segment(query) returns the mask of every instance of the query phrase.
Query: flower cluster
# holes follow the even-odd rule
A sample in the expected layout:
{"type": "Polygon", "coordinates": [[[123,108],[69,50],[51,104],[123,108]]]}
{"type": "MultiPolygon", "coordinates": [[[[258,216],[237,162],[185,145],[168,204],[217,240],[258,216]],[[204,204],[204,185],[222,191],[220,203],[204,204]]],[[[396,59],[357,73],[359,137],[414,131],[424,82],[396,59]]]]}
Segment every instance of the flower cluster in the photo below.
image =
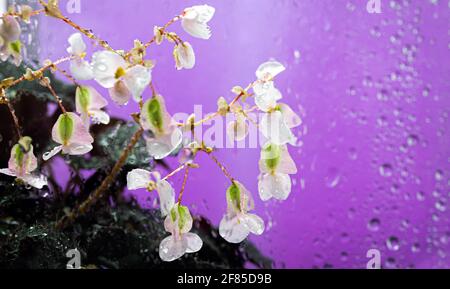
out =
{"type": "MultiPolygon", "coordinates": [[[[43,70],[49,68],[57,70],[57,63],[50,62],[46,67],[36,71],[28,69],[22,80],[40,80],[42,85],[48,87],[62,111],[52,129],[52,140],[59,144],[43,155],[45,162],[59,153],[67,155],[83,155],[92,151],[94,140],[90,132],[90,123],[109,124],[110,118],[105,109],[109,102],[94,87],[78,83],[93,80],[108,91],[110,99],[118,106],[128,105],[130,98],[139,103],[140,112],[133,115],[140,128],[135,139],[145,136],[147,152],[156,160],[163,159],[181,149],[181,166],[162,179],[159,172],[135,169],[127,173],[127,186],[129,190],[145,189],[149,192],[157,192],[165,229],[170,235],[161,241],[159,251],[161,259],[168,262],[178,259],[185,254],[199,251],[203,244],[199,236],[192,232],[193,219],[188,207],[182,205],[182,197],[190,169],[199,167],[193,162],[198,152],[207,153],[219,167],[231,183],[225,194],[227,209],[219,225],[219,233],[228,242],[239,243],[245,240],[249,234],[261,235],[265,230],[264,220],[252,213],[254,202],[251,194],[240,182],[233,178],[223,165],[212,154],[214,150],[202,142],[196,142],[194,127],[207,119],[196,121],[193,115],[184,123],[176,123],[168,112],[164,98],[155,91],[152,81],[154,62],[146,58],[147,48],[153,43],[158,45],[165,41],[174,44],[173,53],[176,70],[191,69],[195,66],[196,59],[193,46],[168,28],[173,22],[180,21],[182,27],[189,35],[201,39],[208,39],[212,36],[208,23],[215,15],[215,9],[207,5],[200,5],[187,8],[164,26],[154,26],[153,37],[147,44],[135,39],[133,48],[129,51],[115,50],[88,30],[80,28],[62,15],[58,7],[58,1],[53,0],[46,3],[42,1],[46,15],[64,20],[80,31],[69,36],[66,61],[70,61],[70,78],[77,86],[75,98],[75,112],[67,111],[47,78],[43,77],[43,70]],[[175,191],[167,179],[184,169],[185,178],[176,202],[175,191]],[[100,44],[104,49],[94,52],[90,58],[82,34],[100,44]],[[148,87],[152,87],[152,96],[146,100],[143,95],[148,87]],[[190,130],[191,138],[184,137],[184,132],[190,130]]],[[[291,175],[297,172],[296,166],[288,152],[287,145],[296,145],[296,138],[291,130],[301,124],[300,117],[287,105],[278,101],[283,97],[274,84],[275,77],[286,69],[280,62],[270,61],[261,65],[256,72],[257,79],[245,89],[237,86],[231,90],[236,96],[230,104],[222,96],[218,101],[218,110],[213,116],[235,115],[235,120],[227,124],[227,133],[236,141],[244,140],[249,132],[249,120],[245,107],[247,98],[254,97],[256,108],[264,114],[258,126],[266,141],[262,147],[259,165],[261,173],[258,178],[259,197],[264,201],[274,198],[280,200],[287,199],[291,191],[291,175]]],[[[15,177],[19,181],[41,189],[48,182],[44,176],[33,173],[38,167],[30,137],[21,137],[12,150],[8,168],[1,169],[0,173],[15,177]]],[[[3,15],[0,27],[0,58],[4,61],[10,57],[17,65],[21,62],[20,26],[16,18],[28,21],[30,16],[41,13],[23,5],[19,12],[11,10],[3,15]]],[[[122,154],[111,173],[103,182],[101,188],[108,188],[136,141],[132,141],[122,154]]],[[[8,99],[2,96],[3,102],[8,99]]]]}
{"type": "Polygon", "coordinates": [[[274,78],[286,69],[281,63],[274,61],[270,61],[260,65],[256,72],[257,80],[253,88],[255,95],[255,104],[261,111],[265,112],[260,122],[260,130],[267,140],[261,151],[260,168],[261,173],[259,177],[258,188],[260,196],[263,201],[269,200],[272,197],[279,200],[283,200],[287,199],[291,191],[291,183],[290,174],[296,174],[297,170],[295,164],[290,156],[287,148],[287,144],[295,145],[297,140],[291,129],[301,125],[301,118],[286,104],[277,102],[282,98],[281,92],[274,86],[274,78]]]}

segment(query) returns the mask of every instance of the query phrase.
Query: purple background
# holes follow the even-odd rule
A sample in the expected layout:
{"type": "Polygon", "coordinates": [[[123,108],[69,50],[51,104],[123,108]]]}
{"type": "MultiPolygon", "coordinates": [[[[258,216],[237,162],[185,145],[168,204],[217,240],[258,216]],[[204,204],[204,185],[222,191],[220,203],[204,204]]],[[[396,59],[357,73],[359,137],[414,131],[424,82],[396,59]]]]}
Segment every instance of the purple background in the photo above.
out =
{"type": "MultiPolygon", "coordinates": [[[[268,0],[188,1],[140,0],[81,0],[81,13],[69,15],[76,23],[91,29],[118,49],[130,49],[135,38],[146,40],[152,37],[153,25],[161,25],[188,6],[196,4],[210,4],[216,8],[216,15],[210,22],[214,34],[209,41],[195,39],[182,32],[178,22],[170,28],[192,44],[198,57],[194,70],[175,71],[171,45],[167,43],[149,48],[149,57],[157,61],[153,76],[157,90],[165,96],[169,112],[193,112],[193,104],[203,104],[203,112],[215,111],[217,98],[222,95],[231,100],[230,88],[236,85],[245,85],[254,80],[254,72],[259,64],[273,57],[287,66],[287,70],[277,78],[277,84],[284,96],[283,100],[301,114],[304,124],[296,131],[302,146],[289,149],[299,169],[290,198],[284,202],[261,202],[257,194],[259,149],[220,149],[216,155],[253,194],[258,212],[266,222],[267,229],[263,236],[251,238],[263,252],[275,260],[277,267],[304,268],[329,266],[351,268],[366,268],[366,251],[373,248],[381,250],[382,265],[387,268],[450,268],[450,225],[448,204],[450,193],[449,99],[450,95],[450,4],[448,0],[434,1],[382,0],[382,14],[369,14],[366,10],[366,0],[282,1],[268,0]]],[[[194,206],[196,213],[205,215],[217,225],[225,210],[225,192],[228,182],[213,163],[202,155],[198,159],[202,169],[192,171],[185,191],[185,202],[194,206]]],[[[74,30],[53,19],[43,18],[41,28],[41,58],[55,59],[65,55],[66,39],[74,30]]],[[[125,117],[137,109],[135,102],[123,109],[111,104],[109,110],[113,115],[125,117]]],[[[145,192],[138,192],[147,206],[152,203],[145,192]]],[[[181,181],[181,175],[172,180],[178,191],[181,181]]]]}

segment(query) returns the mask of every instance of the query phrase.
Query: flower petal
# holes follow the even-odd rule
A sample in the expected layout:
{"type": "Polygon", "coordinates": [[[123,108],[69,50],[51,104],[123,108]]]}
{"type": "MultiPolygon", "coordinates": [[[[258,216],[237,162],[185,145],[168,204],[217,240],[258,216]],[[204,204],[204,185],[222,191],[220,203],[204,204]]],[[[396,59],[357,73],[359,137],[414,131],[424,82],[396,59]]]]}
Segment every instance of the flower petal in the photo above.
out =
{"type": "MultiPolygon", "coordinates": [[[[73,134],[70,139],[70,143],[76,144],[76,146],[87,145],[89,145],[95,141],[84,124],[82,120],[79,116],[74,113],[70,112],[66,113],[71,117],[74,122],[74,130],[73,134]]],[[[92,150],[92,146],[90,146],[91,148],[92,150]]]]}
{"type": "Polygon", "coordinates": [[[89,107],[89,109],[100,109],[106,107],[108,104],[108,102],[94,87],[90,86],[85,86],[89,91],[91,97],[91,101],[89,107]]]}
{"type": "Polygon", "coordinates": [[[78,80],[89,80],[93,79],[94,75],[93,72],[91,65],[87,61],[78,58],[74,59],[70,62],[70,70],[72,74],[73,77],[78,80]]]}
{"type": "Polygon", "coordinates": [[[110,121],[110,116],[105,112],[101,110],[91,110],[90,112],[92,116],[92,121],[96,124],[100,124],[98,123],[104,124],[108,124],[110,121]]]}
{"type": "Polygon", "coordinates": [[[92,66],[94,75],[94,79],[102,86],[106,88],[112,88],[116,81],[115,77],[116,73],[119,68],[125,69],[127,65],[125,61],[121,56],[116,53],[109,51],[101,51],[93,54],[92,59],[92,66]]]}
{"type": "Polygon", "coordinates": [[[199,236],[197,234],[188,232],[188,233],[183,234],[182,237],[186,239],[187,245],[186,253],[194,253],[200,250],[203,244],[203,242],[199,236]]]}
{"type": "Polygon", "coordinates": [[[161,213],[163,217],[168,215],[170,211],[174,206],[175,202],[175,193],[173,187],[165,180],[160,180],[157,184],[157,189],[156,187],[159,196],[161,213]]]}
{"type": "Polygon", "coordinates": [[[219,234],[227,241],[231,243],[239,243],[246,239],[249,233],[249,229],[241,223],[239,221],[237,216],[229,215],[231,214],[226,214],[222,219],[219,225],[219,234]]]}
{"type": "Polygon", "coordinates": [[[150,181],[150,175],[152,173],[148,171],[143,169],[133,169],[132,171],[128,172],[127,177],[127,188],[130,190],[135,190],[144,188],[148,188],[147,187],[150,181]]]}
{"type": "Polygon", "coordinates": [[[245,227],[247,227],[250,232],[256,235],[261,235],[264,231],[265,227],[264,222],[260,217],[254,214],[244,214],[240,219],[240,220],[245,227]]]}
{"type": "Polygon", "coordinates": [[[58,146],[54,148],[49,152],[44,153],[43,158],[44,161],[47,161],[48,160],[57,154],[61,152],[62,148],[62,145],[61,145],[59,146],[58,146]]]}
{"type": "Polygon", "coordinates": [[[178,70],[185,69],[192,69],[195,65],[195,60],[196,60],[194,51],[192,47],[188,42],[183,42],[185,43],[180,43],[175,46],[174,51],[174,55],[176,62],[176,67],[178,70]]]}
{"type": "Polygon", "coordinates": [[[258,188],[261,200],[266,201],[273,197],[279,200],[286,200],[291,192],[291,180],[289,175],[287,174],[273,173],[275,174],[268,173],[264,173],[259,175],[258,188]]]}
{"type": "Polygon", "coordinates": [[[259,66],[256,72],[256,77],[261,80],[268,80],[275,77],[277,75],[285,70],[285,67],[280,63],[276,61],[269,61],[264,63],[259,66]]]}
{"type": "Polygon", "coordinates": [[[282,97],[281,93],[278,89],[273,86],[273,82],[268,82],[266,83],[257,83],[253,88],[255,95],[255,103],[258,107],[262,111],[266,112],[275,108],[277,104],[277,101],[281,99],[282,97]]]}
{"type": "Polygon", "coordinates": [[[48,185],[46,176],[41,175],[27,174],[24,176],[19,178],[21,179],[26,183],[29,185],[34,187],[38,189],[42,189],[43,187],[48,185]]]}
{"type": "Polygon", "coordinates": [[[52,129],[52,137],[55,142],[66,145],[70,145],[71,143],[75,143],[79,145],[91,144],[94,141],[83,121],[79,116],[72,112],[68,112],[60,115],[57,121],[52,129]]]}
{"type": "Polygon", "coordinates": [[[141,111],[141,124],[144,129],[152,131],[157,139],[160,135],[165,135],[169,133],[170,129],[171,129],[172,119],[166,108],[164,99],[161,95],[157,95],[151,99],[147,100],[144,104],[141,111]]]}
{"type": "Polygon", "coordinates": [[[245,119],[239,118],[237,120],[229,122],[227,125],[227,133],[231,141],[241,141],[245,139],[249,132],[248,128],[248,124],[246,123],[245,119]]]}
{"type": "Polygon", "coordinates": [[[0,34],[3,39],[4,42],[13,42],[19,39],[21,32],[20,24],[18,22],[14,17],[9,15],[6,15],[2,17],[3,22],[0,26],[0,34]]]}
{"type": "Polygon", "coordinates": [[[81,33],[74,33],[69,37],[68,41],[70,45],[70,46],[67,50],[67,52],[73,55],[78,55],[78,56],[84,53],[86,49],[86,45],[84,41],[83,40],[81,33]]]}
{"type": "Polygon", "coordinates": [[[291,157],[288,150],[287,146],[282,146],[281,149],[281,155],[280,162],[275,170],[279,173],[288,174],[296,174],[297,172],[297,168],[295,163],[291,157]]]}
{"type": "Polygon", "coordinates": [[[185,253],[187,249],[187,240],[183,238],[176,240],[173,236],[169,236],[162,240],[159,247],[159,254],[160,258],[164,261],[169,262],[173,261],[183,256],[185,253]]]}
{"type": "Polygon", "coordinates": [[[63,146],[63,153],[71,155],[83,155],[89,152],[93,149],[93,146],[90,144],[79,144],[73,143],[68,146],[63,146]]]}
{"type": "Polygon", "coordinates": [[[280,103],[279,106],[283,115],[284,120],[286,124],[289,128],[293,128],[298,126],[301,125],[302,121],[300,117],[287,105],[283,103],[280,103]]]}
{"type": "Polygon", "coordinates": [[[213,18],[215,12],[215,8],[207,5],[199,5],[185,9],[182,16],[182,20],[181,24],[184,30],[191,35],[198,38],[205,39],[209,39],[211,35],[210,27],[206,24],[213,18]]]}
{"type": "Polygon", "coordinates": [[[182,131],[176,127],[171,134],[163,135],[157,138],[151,138],[147,139],[147,150],[150,155],[155,159],[162,159],[166,157],[176,150],[180,145],[182,141],[182,131]]]}
{"type": "Polygon", "coordinates": [[[132,95],[131,91],[130,91],[125,83],[124,83],[121,79],[114,84],[113,88],[110,88],[109,91],[111,99],[118,105],[126,105],[131,97],[132,95]]]}
{"type": "Polygon", "coordinates": [[[136,102],[139,102],[142,98],[142,94],[151,81],[151,70],[141,65],[136,65],[126,71],[126,74],[123,79],[125,83],[131,94],[136,102]]]}
{"type": "Polygon", "coordinates": [[[279,145],[283,145],[289,143],[296,143],[296,137],[292,133],[290,129],[289,129],[284,121],[283,116],[280,111],[272,111],[274,112],[264,114],[261,120],[260,125],[260,129],[263,135],[267,138],[273,143],[279,145]]]}
{"type": "Polygon", "coordinates": [[[0,169],[0,173],[6,175],[15,177],[16,175],[16,173],[7,168],[3,168],[5,169],[0,169]]]}

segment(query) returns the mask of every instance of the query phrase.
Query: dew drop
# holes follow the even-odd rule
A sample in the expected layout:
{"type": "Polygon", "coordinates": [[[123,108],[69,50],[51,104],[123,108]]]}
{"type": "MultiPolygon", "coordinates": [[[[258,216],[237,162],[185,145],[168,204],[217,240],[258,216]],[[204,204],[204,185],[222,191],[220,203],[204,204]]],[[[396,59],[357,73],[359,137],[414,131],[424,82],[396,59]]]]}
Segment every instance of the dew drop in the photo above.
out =
{"type": "Polygon", "coordinates": [[[435,180],[438,181],[442,181],[443,179],[443,172],[440,170],[436,170],[435,175],[435,180]]]}
{"type": "Polygon", "coordinates": [[[334,168],[330,168],[328,171],[328,173],[325,179],[327,187],[332,188],[336,187],[339,184],[340,180],[341,177],[338,169],[334,168]]]}
{"type": "Polygon", "coordinates": [[[391,177],[393,169],[391,164],[387,163],[385,163],[379,167],[379,172],[381,176],[386,177],[391,177]]]}
{"type": "Polygon", "coordinates": [[[387,248],[392,251],[398,251],[400,248],[399,239],[397,237],[393,236],[390,236],[386,241],[387,248]]]}
{"type": "Polygon", "coordinates": [[[367,226],[369,230],[375,232],[379,230],[380,226],[380,220],[377,218],[373,218],[368,222],[367,226]]]}

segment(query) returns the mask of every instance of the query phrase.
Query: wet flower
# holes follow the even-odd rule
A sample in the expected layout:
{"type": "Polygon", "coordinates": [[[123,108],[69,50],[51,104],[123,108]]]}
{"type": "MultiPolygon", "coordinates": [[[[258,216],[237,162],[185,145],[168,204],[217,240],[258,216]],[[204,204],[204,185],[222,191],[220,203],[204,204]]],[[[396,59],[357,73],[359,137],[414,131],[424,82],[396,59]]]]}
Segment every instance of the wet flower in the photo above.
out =
{"type": "Polygon", "coordinates": [[[203,244],[203,243],[199,236],[194,233],[190,233],[191,227],[192,229],[193,220],[188,208],[177,203],[171,210],[169,215],[165,218],[164,224],[165,230],[171,234],[171,235],[162,240],[160,244],[159,251],[160,258],[164,261],[169,262],[177,259],[181,257],[186,253],[194,253],[200,250],[203,244]]]}
{"type": "Polygon", "coordinates": [[[261,152],[261,157],[259,163],[261,173],[258,178],[258,188],[260,197],[264,202],[272,198],[272,197],[279,200],[286,200],[291,192],[291,179],[289,175],[297,173],[297,168],[288,151],[287,147],[269,143],[265,145],[261,152]]]}
{"type": "Polygon", "coordinates": [[[177,149],[181,145],[183,133],[173,122],[171,117],[166,109],[164,100],[162,96],[158,95],[153,98],[146,101],[143,106],[141,112],[141,124],[144,129],[148,130],[152,133],[151,137],[147,138],[147,150],[152,157],[156,159],[163,159],[177,149]]]}
{"type": "Polygon", "coordinates": [[[183,69],[191,69],[194,67],[195,63],[195,55],[192,47],[188,42],[184,42],[176,45],[173,52],[176,64],[176,68],[179,70],[183,69]]]}
{"type": "Polygon", "coordinates": [[[92,150],[93,139],[89,132],[87,127],[83,123],[82,119],[74,113],[68,112],[60,115],[52,130],[52,139],[60,145],[52,149],[51,151],[44,154],[43,159],[47,160],[51,158],[62,151],[63,154],[76,155],[82,155],[87,153],[92,150]]]}
{"type": "Polygon", "coordinates": [[[67,48],[67,52],[74,58],[70,62],[70,69],[72,74],[75,79],[82,80],[88,80],[93,79],[94,76],[92,68],[89,62],[84,59],[86,55],[86,45],[82,38],[82,35],[79,33],[74,33],[69,37],[68,41],[71,46],[67,48]]]}
{"type": "Polygon", "coordinates": [[[109,89],[110,95],[114,102],[120,105],[126,104],[132,96],[138,103],[141,99],[142,93],[149,84],[151,80],[151,69],[141,65],[129,66],[125,60],[121,56],[116,53],[108,51],[95,52],[92,58],[92,64],[94,76],[94,79],[102,86],[109,89]]]}
{"type": "Polygon", "coordinates": [[[205,39],[209,39],[211,35],[210,29],[207,23],[211,20],[215,12],[215,8],[207,5],[199,5],[187,8],[186,8],[181,16],[182,19],[181,24],[184,30],[191,35],[198,38],[205,39]]]}
{"type": "Polygon", "coordinates": [[[2,22],[0,26],[0,57],[1,61],[6,61],[10,57],[12,57],[13,61],[16,66],[19,66],[22,61],[21,50],[22,44],[19,39],[21,33],[21,29],[19,24],[14,17],[9,15],[2,16],[2,22]]]}
{"type": "Polygon", "coordinates": [[[272,143],[279,145],[283,145],[289,143],[295,146],[297,139],[292,132],[291,129],[296,127],[301,124],[301,120],[299,116],[286,104],[281,103],[277,104],[275,108],[269,112],[264,114],[261,119],[260,124],[260,130],[265,137],[272,143]]]}
{"type": "Polygon", "coordinates": [[[273,78],[286,69],[281,63],[274,61],[269,61],[260,65],[256,71],[257,81],[253,87],[253,90],[255,94],[255,103],[259,109],[266,112],[272,110],[276,105],[278,100],[282,98],[281,92],[274,86],[273,78]]]}
{"type": "Polygon", "coordinates": [[[47,184],[47,180],[45,176],[32,173],[37,167],[37,160],[33,152],[33,147],[31,143],[32,141],[30,137],[22,137],[17,144],[13,146],[8,164],[8,168],[0,169],[0,173],[6,175],[15,177],[26,184],[27,184],[36,188],[41,189],[47,184]]]}
{"type": "Polygon", "coordinates": [[[87,86],[78,86],[76,92],[76,112],[79,113],[84,124],[89,128],[89,118],[91,117],[93,122],[96,123],[108,124],[110,120],[109,115],[101,109],[105,107],[108,103],[93,87],[87,86]]]}
{"type": "Polygon", "coordinates": [[[161,213],[163,217],[164,216],[168,215],[175,203],[175,193],[173,187],[165,180],[161,180],[159,172],[152,172],[142,169],[134,169],[127,174],[127,188],[130,190],[146,189],[150,191],[156,190],[159,196],[161,213]]]}
{"type": "Polygon", "coordinates": [[[226,240],[231,243],[240,243],[251,233],[258,235],[261,235],[264,231],[265,226],[263,221],[259,216],[247,212],[253,210],[254,206],[253,200],[249,192],[241,183],[234,181],[227,191],[227,212],[220,222],[219,229],[220,235],[226,240]]]}
{"type": "Polygon", "coordinates": [[[241,141],[245,139],[249,132],[248,127],[245,116],[243,114],[240,113],[236,114],[236,118],[237,119],[232,121],[227,124],[227,133],[231,141],[241,141]]]}

